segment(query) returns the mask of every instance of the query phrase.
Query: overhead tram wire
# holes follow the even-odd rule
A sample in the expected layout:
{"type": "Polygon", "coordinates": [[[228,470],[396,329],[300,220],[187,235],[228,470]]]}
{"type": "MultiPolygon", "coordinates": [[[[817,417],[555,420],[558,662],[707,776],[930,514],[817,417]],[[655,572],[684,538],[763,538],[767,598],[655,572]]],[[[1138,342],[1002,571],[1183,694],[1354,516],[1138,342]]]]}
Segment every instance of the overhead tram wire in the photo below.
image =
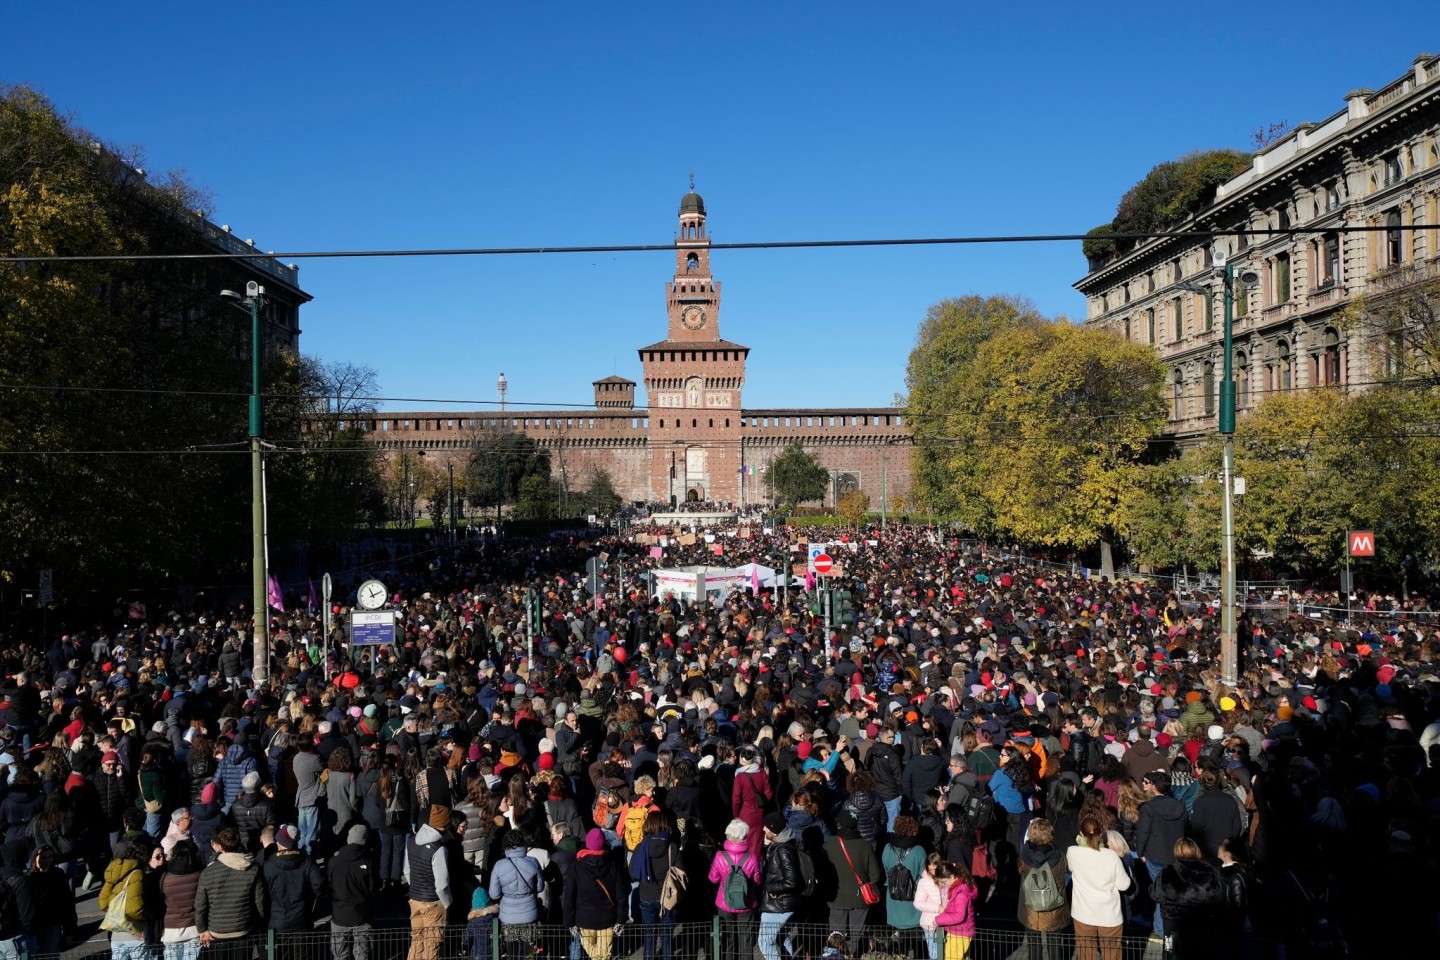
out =
{"type": "MultiPolygon", "coordinates": [[[[0,263],[131,262],[177,260],[252,260],[441,257],[674,252],[674,243],[604,245],[304,251],[111,254],[47,255],[0,255],[0,263]]],[[[851,239],[831,240],[711,242],[709,250],[761,250],[1048,243],[1098,239],[1090,234],[1067,233],[941,237],[851,239]]],[[[1113,233],[1102,235],[1105,241],[1136,241],[1156,239],[1210,239],[1227,236],[1263,237],[1270,236],[1291,236],[1314,233],[1383,233],[1395,230],[1440,230],[1440,224],[1413,224],[1398,226],[1356,224],[1318,227],[1192,229],[1186,230],[1113,233]]]]}

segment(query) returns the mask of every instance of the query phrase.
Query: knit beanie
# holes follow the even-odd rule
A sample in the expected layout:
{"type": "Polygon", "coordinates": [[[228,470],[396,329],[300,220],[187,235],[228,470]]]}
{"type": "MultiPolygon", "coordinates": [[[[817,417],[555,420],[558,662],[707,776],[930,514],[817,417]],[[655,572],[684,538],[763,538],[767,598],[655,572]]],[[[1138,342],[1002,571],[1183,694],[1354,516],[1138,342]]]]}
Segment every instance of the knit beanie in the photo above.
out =
{"type": "Polygon", "coordinates": [[[428,817],[428,825],[437,830],[443,830],[448,827],[451,821],[451,812],[449,808],[441,805],[431,805],[428,817]]]}

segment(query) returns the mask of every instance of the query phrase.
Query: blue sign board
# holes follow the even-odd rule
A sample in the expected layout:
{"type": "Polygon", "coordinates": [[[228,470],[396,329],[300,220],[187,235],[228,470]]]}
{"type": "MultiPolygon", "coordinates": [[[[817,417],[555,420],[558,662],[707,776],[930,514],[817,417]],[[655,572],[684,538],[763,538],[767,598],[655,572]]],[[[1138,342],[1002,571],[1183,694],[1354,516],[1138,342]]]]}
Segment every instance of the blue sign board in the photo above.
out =
{"type": "Polygon", "coordinates": [[[391,644],[395,641],[395,611],[382,611],[364,612],[356,611],[351,613],[350,640],[352,646],[391,644]]]}

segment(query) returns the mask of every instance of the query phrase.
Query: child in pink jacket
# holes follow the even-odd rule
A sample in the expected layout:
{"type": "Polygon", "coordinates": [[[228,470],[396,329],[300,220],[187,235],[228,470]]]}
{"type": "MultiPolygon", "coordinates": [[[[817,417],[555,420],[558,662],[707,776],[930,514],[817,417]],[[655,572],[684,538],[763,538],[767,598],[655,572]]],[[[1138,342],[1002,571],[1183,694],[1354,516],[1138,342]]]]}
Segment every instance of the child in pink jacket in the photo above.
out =
{"type": "Polygon", "coordinates": [[[925,934],[930,960],[940,960],[939,956],[936,933],[937,926],[936,919],[946,906],[946,895],[950,880],[953,876],[948,866],[937,853],[931,853],[927,858],[926,867],[917,881],[913,905],[920,915],[919,925],[925,934]]]}
{"type": "Polygon", "coordinates": [[[968,868],[962,864],[951,864],[954,875],[945,890],[946,902],[944,908],[936,918],[936,925],[946,932],[944,960],[964,960],[969,956],[970,946],[976,932],[975,902],[978,892],[968,868]]]}

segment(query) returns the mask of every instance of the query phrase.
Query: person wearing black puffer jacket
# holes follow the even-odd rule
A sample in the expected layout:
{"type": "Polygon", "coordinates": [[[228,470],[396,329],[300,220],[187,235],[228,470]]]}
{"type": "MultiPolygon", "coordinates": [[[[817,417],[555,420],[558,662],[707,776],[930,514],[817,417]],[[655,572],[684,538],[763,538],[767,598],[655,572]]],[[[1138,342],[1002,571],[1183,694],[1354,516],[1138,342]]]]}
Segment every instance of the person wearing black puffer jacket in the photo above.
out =
{"type": "Polygon", "coordinates": [[[765,818],[764,835],[766,850],[762,884],[763,892],[759,925],[758,944],[765,960],[780,960],[793,952],[781,944],[788,936],[792,919],[801,906],[806,882],[801,864],[798,838],[788,829],[783,815],[773,811],[765,818]]]}
{"type": "Polygon", "coordinates": [[[275,824],[274,806],[272,800],[260,786],[260,775],[252,771],[244,776],[242,783],[242,791],[235,799],[229,812],[244,841],[246,851],[253,854],[260,852],[260,834],[264,828],[275,824]]]}
{"type": "Polygon", "coordinates": [[[1170,956],[1179,960],[1211,956],[1215,947],[1214,935],[1224,918],[1226,897],[1225,886],[1219,867],[1203,859],[1199,845],[1192,839],[1182,838],[1174,844],[1172,863],[1164,867],[1151,886],[1151,896],[1163,917],[1165,934],[1170,946],[1170,956]]]}
{"type": "Polygon", "coordinates": [[[884,803],[875,791],[875,777],[868,771],[861,769],[850,774],[845,782],[848,795],[842,808],[853,813],[858,823],[861,836],[874,845],[878,846],[878,842],[883,836],[886,814],[884,803]]]}
{"type": "Polygon", "coordinates": [[[323,875],[318,867],[299,846],[299,829],[292,825],[283,825],[276,832],[277,852],[264,862],[261,872],[270,907],[268,928],[277,932],[309,931],[313,925],[313,908],[325,889],[323,875]]]}

